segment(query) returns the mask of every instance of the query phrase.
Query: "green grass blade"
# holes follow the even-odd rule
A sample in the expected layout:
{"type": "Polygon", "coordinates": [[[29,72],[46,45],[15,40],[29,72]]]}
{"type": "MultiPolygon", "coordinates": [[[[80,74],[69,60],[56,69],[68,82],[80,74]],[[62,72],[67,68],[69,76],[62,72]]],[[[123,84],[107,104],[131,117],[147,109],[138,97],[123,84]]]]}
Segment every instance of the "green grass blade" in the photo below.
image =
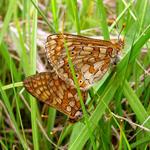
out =
{"type": "Polygon", "coordinates": [[[34,6],[37,10],[38,12],[43,18],[49,27],[51,31],[52,30],[53,33],[57,33],[56,32],[53,26],[51,25],[46,17],[43,13],[38,7],[34,1],[32,0],[30,0],[34,6]]]}
{"type": "MultiPolygon", "coordinates": [[[[8,48],[5,43],[2,42],[0,46],[0,53],[2,56],[4,60],[7,65],[7,66],[9,69],[10,71],[10,63],[9,65],[10,61],[9,62],[10,58],[10,55],[8,49],[8,48]]],[[[19,74],[16,67],[14,62],[12,62],[12,66],[11,66],[13,70],[13,74],[15,81],[19,81],[20,79],[19,74]]]]}
{"type": "Polygon", "coordinates": [[[53,18],[53,22],[55,29],[56,33],[58,33],[58,25],[59,27],[58,20],[58,13],[57,9],[59,9],[57,7],[58,3],[57,5],[57,0],[52,0],[51,3],[52,12],[53,18]]]}
{"type": "MultiPolygon", "coordinates": [[[[139,121],[142,123],[147,119],[149,115],[148,114],[144,108],[140,101],[134,92],[131,88],[127,81],[126,80],[123,88],[124,94],[127,99],[129,103],[132,108],[132,109],[135,113],[139,121]]],[[[150,120],[146,123],[145,124],[146,127],[150,127],[150,120]]]]}
{"type": "Polygon", "coordinates": [[[125,14],[130,8],[132,6],[133,0],[125,7],[125,8],[116,19],[114,23],[110,26],[109,31],[110,33],[112,30],[116,25],[119,21],[125,14]]]}
{"type": "Polygon", "coordinates": [[[16,133],[16,134],[24,149],[28,149],[29,148],[27,144],[19,130],[17,123],[15,119],[15,117],[13,113],[11,105],[6,93],[4,93],[6,92],[2,90],[2,85],[0,81],[0,89],[1,95],[3,99],[5,105],[10,116],[10,120],[12,124],[11,124],[13,128],[16,133]]]}
{"type": "Polygon", "coordinates": [[[72,0],[71,3],[72,10],[75,24],[76,26],[77,33],[80,34],[80,24],[78,12],[77,5],[77,1],[76,0],[72,0]]]}
{"type": "Polygon", "coordinates": [[[105,40],[109,40],[110,39],[109,35],[108,24],[107,26],[106,12],[104,7],[103,2],[102,0],[97,0],[97,4],[99,12],[101,24],[104,38],[105,40]]]}
{"type": "Polygon", "coordinates": [[[17,95],[14,85],[13,71],[12,68],[12,61],[10,57],[10,62],[11,74],[13,86],[14,95],[16,100],[17,113],[19,118],[19,126],[21,126],[21,128],[23,136],[25,142],[27,142],[27,140],[25,134],[22,120],[19,106],[19,97],[17,95]]]}
{"type": "MultiPolygon", "coordinates": [[[[93,132],[96,127],[98,123],[98,122],[101,118],[105,111],[106,107],[109,103],[117,89],[119,85],[117,79],[118,78],[114,78],[114,75],[105,89],[102,95],[100,96],[98,105],[97,106],[95,110],[92,114],[89,119],[89,122],[92,123],[92,127],[91,125],[90,128],[93,132]]],[[[74,143],[70,146],[69,150],[80,149],[82,149],[84,145],[89,138],[89,135],[88,130],[85,125],[80,131],[80,132],[77,137],[74,141],[74,143]]],[[[97,94],[99,95],[98,92],[97,94]]]]}
{"type": "MultiPolygon", "coordinates": [[[[34,11],[35,11],[33,17],[32,30],[31,41],[32,39],[31,43],[32,47],[31,45],[30,61],[31,62],[30,65],[30,74],[35,74],[36,72],[36,53],[37,49],[36,48],[37,32],[37,11],[35,8],[34,11]]],[[[34,99],[31,95],[30,97],[31,109],[32,110],[31,113],[32,130],[33,137],[33,141],[34,149],[37,150],[39,149],[39,141],[38,143],[39,136],[39,132],[37,126],[36,120],[37,116],[37,109],[36,105],[37,105],[35,98],[34,99]]],[[[33,1],[37,4],[37,0],[33,1]]]]}
{"type": "Polygon", "coordinates": [[[9,23],[13,14],[14,9],[16,4],[16,0],[10,0],[12,1],[8,1],[10,2],[8,8],[7,15],[6,13],[5,19],[3,25],[3,27],[0,33],[0,46],[1,44],[1,43],[6,32],[9,25],[9,23]]]}
{"type": "Polygon", "coordinates": [[[64,41],[64,45],[66,50],[68,61],[70,67],[70,71],[71,71],[74,82],[76,87],[80,102],[83,113],[85,118],[85,122],[88,130],[89,130],[90,139],[92,143],[93,147],[94,150],[96,149],[96,144],[95,146],[94,138],[92,134],[92,132],[90,128],[90,122],[88,120],[88,115],[85,108],[83,101],[82,96],[78,82],[78,80],[77,80],[73,64],[72,63],[72,59],[71,61],[70,54],[68,48],[66,44],[66,41],[64,41]]]}

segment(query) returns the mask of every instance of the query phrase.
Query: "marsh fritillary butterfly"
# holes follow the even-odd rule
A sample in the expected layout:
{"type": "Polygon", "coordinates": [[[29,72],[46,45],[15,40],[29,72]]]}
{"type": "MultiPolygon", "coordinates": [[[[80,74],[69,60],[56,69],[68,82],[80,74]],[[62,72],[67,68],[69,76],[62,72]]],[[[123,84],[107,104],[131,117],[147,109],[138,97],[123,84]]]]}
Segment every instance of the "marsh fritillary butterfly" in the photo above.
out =
{"type": "Polygon", "coordinates": [[[75,70],[79,85],[81,89],[84,104],[87,98],[87,90],[97,81],[101,79],[110,67],[111,63],[115,63],[118,57],[122,46],[120,43],[114,43],[110,41],[100,40],[86,37],[77,35],[67,34],[54,34],[49,36],[48,36],[46,44],[46,52],[48,60],[52,66],[55,71],[51,72],[45,72],[41,73],[28,77],[24,81],[24,85],[27,90],[34,96],[41,101],[58,110],[69,116],[69,118],[77,120],[81,115],[80,111],[81,107],[78,95],[76,90],[74,84],[71,72],[69,67],[67,53],[66,55],[65,43],[67,47],[75,70]]]}
{"type": "Polygon", "coordinates": [[[65,43],[67,47],[76,73],[76,74],[81,90],[86,90],[90,88],[95,82],[101,79],[108,70],[109,69],[111,64],[116,62],[117,59],[121,49],[121,44],[119,43],[113,43],[110,41],[95,39],[77,35],[67,34],[54,34],[47,37],[46,50],[47,57],[49,61],[61,79],[66,81],[67,82],[72,85],[74,85],[74,84],[71,72],[69,67],[67,53],[66,55],[65,43]]]}
{"type": "MultiPolygon", "coordinates": [[[[61,79],[58,76],[55,72],[44,72],[28,77],[24,80],[24,85],[28,92],[29,92],[35,97],[46,104],[60,111],[69,116],[70,119],[74,119],[76,120],[81,117],[81,113],[80,109],[81,109],[80,103],[76,89],[72,86],[67,84],[61,79]]],[[[82,92],[82,98],[84,102],[87,98],[87,92],[82,92]]]]}

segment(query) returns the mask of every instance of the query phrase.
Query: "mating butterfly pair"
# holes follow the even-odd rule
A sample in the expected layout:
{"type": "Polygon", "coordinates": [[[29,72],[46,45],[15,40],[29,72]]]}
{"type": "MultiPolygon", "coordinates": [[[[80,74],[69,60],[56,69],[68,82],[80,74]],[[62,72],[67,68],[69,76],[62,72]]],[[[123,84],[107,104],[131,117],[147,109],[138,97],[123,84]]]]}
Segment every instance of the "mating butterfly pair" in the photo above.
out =
{"type": "Polygon", "coordinates": [[[109,69],[111,64],[115,63],[118,58],[121,48],[121,43],[114,43],[110,41],[100,40],[86,37],[77,35],[65,34],[54,34],[47,37],[46,47],[46,53],[48,60],[53,67],[54,71],[41,73],[28,77],[24,81],[24,85],[28,92],[29,92],[38,99],[43,102],[65,114],[69,116],[69,118],[77,120],[81,115],[80,111],[81,107],[78,95],[77,93],[69,66],[68,59],[66,51],[66,47],[67,47],[73,64],[78,82],[81,90],[84,103],[86,102],[87,96],[87,91],[96,81],[100,80],[109,69]]]}

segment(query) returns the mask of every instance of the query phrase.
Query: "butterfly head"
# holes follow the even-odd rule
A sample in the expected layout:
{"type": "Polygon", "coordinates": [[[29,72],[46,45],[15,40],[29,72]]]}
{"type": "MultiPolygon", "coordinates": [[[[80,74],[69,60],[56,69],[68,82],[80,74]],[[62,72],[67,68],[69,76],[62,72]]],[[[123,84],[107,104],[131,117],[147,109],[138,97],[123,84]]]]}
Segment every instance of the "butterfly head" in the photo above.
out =
{"type": "Polygon", "coordinates": [[[116,56],[119,57],[117,56],[121,56],[122,52],[122,50],[124,47],[124,41],[125,40],[121,39],[118,41],[113,41],[112,39],[111,43],[112,41],[112,45],[111,46],[107,48],[107,54],[112,58],[116,58],[116,56]]]}
{"type": "Polygon", "coordinates": [[[73,123],[72,124],[80,120],[82,117],[83,116],[82,111],[78,110],[80,111],[77,111],[74,117],[70,118],[69,119],[69,123],[73,123]]]}
{"type": "Polygon", "coordinates": [[[119,56],[120,50],[120,48],[115,46],[116,47],[108,47],[107,50],[107,55],[111,58],[115,58],[118,54],[119,56]]]}
{"type": "Polygon", "coordinates": [[[111,63],[112,65],[116,65],[120,60],[121,59],[122,51],[121,51],[123,47],[122,43],[118,43],[120,42],[116,43],[115,43],[112,51],[109,51],[109,55],[111,58],[111,63]]]}

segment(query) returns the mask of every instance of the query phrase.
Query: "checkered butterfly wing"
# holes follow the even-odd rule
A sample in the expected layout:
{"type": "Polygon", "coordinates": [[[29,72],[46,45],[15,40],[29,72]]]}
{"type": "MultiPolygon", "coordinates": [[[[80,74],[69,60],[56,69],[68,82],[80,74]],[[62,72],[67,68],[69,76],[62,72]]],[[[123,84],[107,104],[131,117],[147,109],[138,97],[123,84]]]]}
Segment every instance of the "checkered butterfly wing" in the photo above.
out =
{"type": "Polygon", "coordinates": [[[75,70],[79,85],[82,90],[86,90],[90,88],[96,81],[100,80],[107,71],[109,68],[111,63],[115,61],[120,51],[121,47],[119,44],[108,41],[100,40],[86,37],[77,35],[65,34],[55,34],[48,36],[46,44],[46,52],[48,60],[49,60],[59,77],[72,85],[74,85],[74,84],[68,62],[68,58],[66,52],[66,45],[67,47],[75,70]]]}
{"type": "MultiPolygon", "coordinates": [[[[44,73],[39,73],[35,75],[27,77],[24,81],[24,86],[29,93],[38,99],[46,104],[47,104],[52,107],[69,116],[70,119],[78,119],[78,116],[79,118],[81,114],[80,109],[81,108],[80,103],[76,89],[72,86],[67,84],[62,80],[61,80],[55,72],[42,72],[44,73]]],[[[83,99],[84,103],[87,98],[87,94],[86,92],[82,92],[83,99]]]]}

